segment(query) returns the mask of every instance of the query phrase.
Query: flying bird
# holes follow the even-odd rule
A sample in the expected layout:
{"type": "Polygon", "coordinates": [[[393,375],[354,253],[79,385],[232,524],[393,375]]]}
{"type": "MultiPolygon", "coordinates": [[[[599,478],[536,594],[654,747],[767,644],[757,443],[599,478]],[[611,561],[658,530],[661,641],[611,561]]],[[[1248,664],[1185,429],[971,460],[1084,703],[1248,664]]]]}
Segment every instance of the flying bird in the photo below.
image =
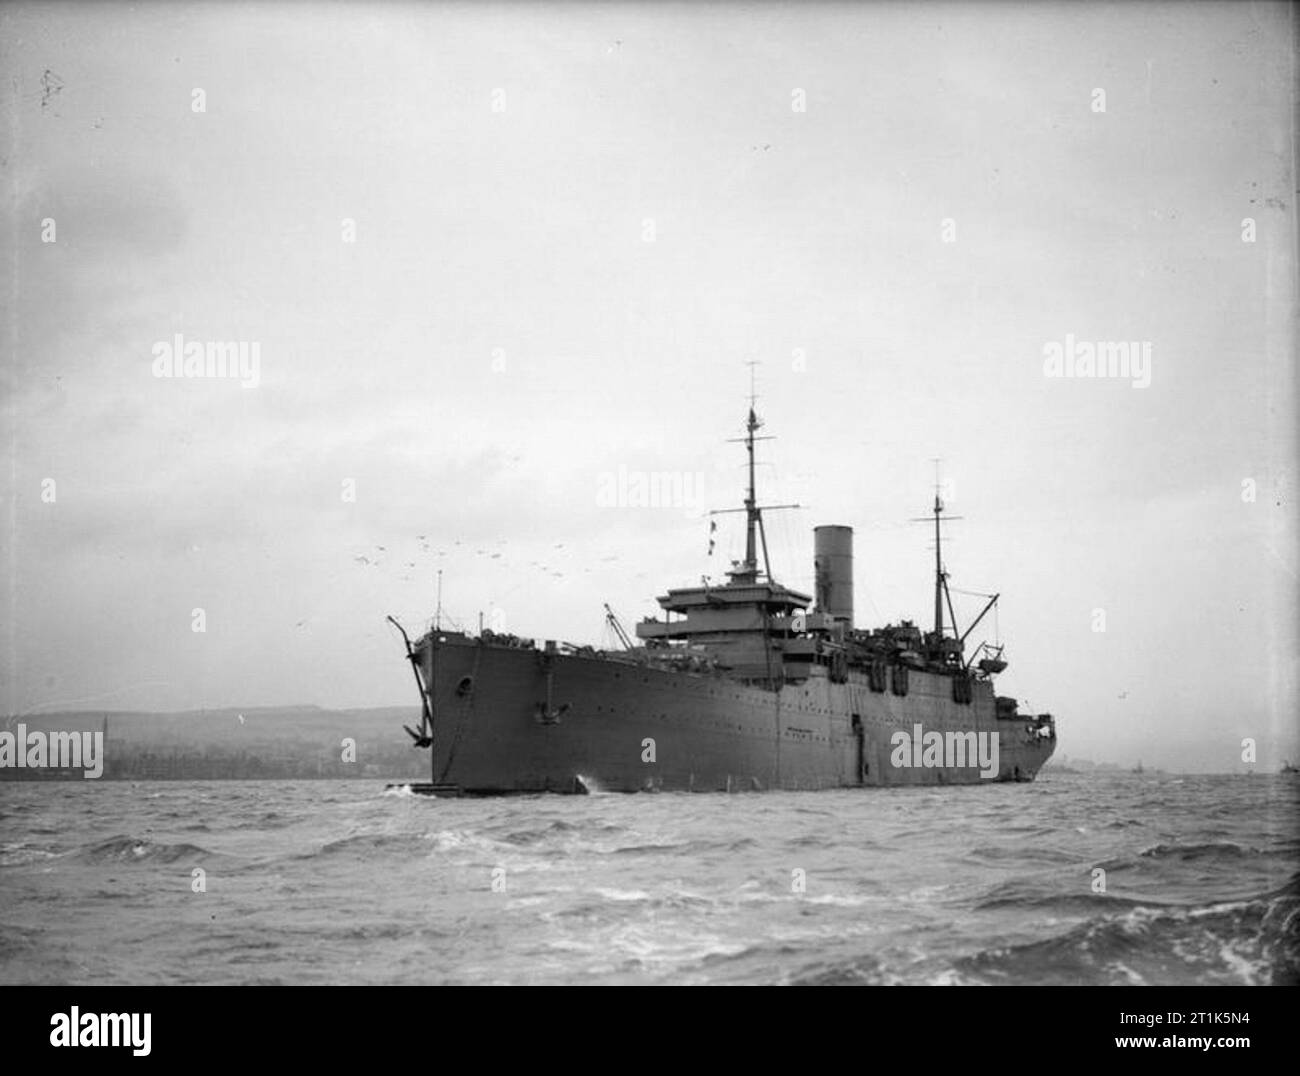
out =
{"type": "Polygon", "coordinates": [[[41,77],[42,92],[41,109],[47,108],[52,98],[58,95],[64,87],[63,81],[51,69],[46,68],[41,77]]]}

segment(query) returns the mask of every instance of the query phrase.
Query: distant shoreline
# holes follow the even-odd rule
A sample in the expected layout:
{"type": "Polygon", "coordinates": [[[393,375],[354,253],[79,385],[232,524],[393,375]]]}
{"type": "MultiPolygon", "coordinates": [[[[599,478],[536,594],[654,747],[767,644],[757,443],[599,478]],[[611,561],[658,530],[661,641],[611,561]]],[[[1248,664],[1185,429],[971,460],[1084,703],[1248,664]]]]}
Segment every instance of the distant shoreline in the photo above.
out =
{"type": "MultiPolygon", "coordinates": [[[[148,780],[427,779],[428,754],[413,749],[401,726],[418,720],[418,707],[388,707],[360,710],[328,710],[315,706],[205,710],[159,713],[135,711],[74,711],[6,718],[2,727],[12,732],[20,723],[30,731],[104,731],[104,773],[98,780],[148,780]]],[[[24,781],[85,780],[79,772],[40,771],[0,766],[0,782],[24,781]]]]}

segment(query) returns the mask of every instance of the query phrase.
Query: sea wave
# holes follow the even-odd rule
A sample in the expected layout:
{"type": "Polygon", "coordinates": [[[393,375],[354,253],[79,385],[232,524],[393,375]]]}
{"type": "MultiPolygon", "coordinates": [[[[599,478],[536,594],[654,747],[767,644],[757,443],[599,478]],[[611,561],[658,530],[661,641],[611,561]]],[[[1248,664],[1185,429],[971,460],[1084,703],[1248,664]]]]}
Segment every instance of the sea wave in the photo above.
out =
{"type": "Polygon", "coordinates": [[[41,863],[58,858],[65,853],[61,851],[25,841],[7,842],[0,846],[0,867],[15,867],[41,863]]]}
{"type": "Polygon", "coordinates": [[[185,842],[171,843],[144,838],[120,835],[84,847],[69,854],[69,859],[78,863],[88,864],[117,863],[160,863],[167,864],[211,861],[216,854],[200,846],[185,842]]]}
{"type": "Polygon", "coordinates": [[[1028,974],[1037,982],[1092,985],[1194,984],[1199,985],[1298,985],[1300,979],[1300,894],[1293,883],[1280,892],[1250,900],[1225,902],[1189,908],[1129,903],[1122,912],[1095,915],[1048,939],[988,949],[957,962],[955,971],[984,982],[1019,982],[1028,974]]]}
{"type": "Polygon", "coordinates": [[[1188,776],[1182,784],[1137,782],[1129,775],[1047,775],[1035,784],[971,789],[855,790],[759,795],[559,796],[436,800],[384,789],[378,781],[10,783],[0,788],[5,929],[0,932],[0,983],[519,983],[1300,984],[1300,782],[1188,776]],[[193,888],[192,867],[206,870],[207,890],[193,888]]]}

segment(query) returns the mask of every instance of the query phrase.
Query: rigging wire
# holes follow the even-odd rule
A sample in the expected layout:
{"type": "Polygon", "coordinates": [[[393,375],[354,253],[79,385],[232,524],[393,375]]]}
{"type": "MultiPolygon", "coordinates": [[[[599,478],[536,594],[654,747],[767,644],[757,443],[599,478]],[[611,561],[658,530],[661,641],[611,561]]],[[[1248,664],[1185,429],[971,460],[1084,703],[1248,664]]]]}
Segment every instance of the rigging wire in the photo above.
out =
{"type": "Polygon", "coordinates": [[[959,594],[987,599],[992,599],[995,595],[985,593],[969,591],[954,587],[949,587],[951,592],[959,594]]]}

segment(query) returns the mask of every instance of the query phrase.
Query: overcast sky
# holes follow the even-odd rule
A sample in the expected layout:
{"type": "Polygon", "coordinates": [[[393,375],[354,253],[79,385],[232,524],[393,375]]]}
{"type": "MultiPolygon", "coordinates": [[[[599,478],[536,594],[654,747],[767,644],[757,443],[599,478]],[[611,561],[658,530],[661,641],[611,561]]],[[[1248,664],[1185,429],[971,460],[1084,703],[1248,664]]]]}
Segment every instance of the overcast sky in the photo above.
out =
{"type": "MultiPolygon", "coordinates": [[[[1011,664],[998,689],[1058,715],[1062,755],[1232,770],[1249,735],[1270,768],[1297,748],[1294,29],[1288,9],[1259,4],[655,5],[7,5],[0,13],[3,137],[4,508],[3,699],[8,712],[313,704],[338,708],[417,703],[388,612],[417,629],[433,614],[439,565],[448,615],[530,636],[602,643],[607,600],[631,627],[666,589],[720,576],[744,548],[740,516],[723,516],[711,558],[706,510],[739,505],[743,487],[741,435],[752,360],[765,424],[759,496],[808,506],[768,516],[774,575],[809,590],[814,524],[855,527],[858,624],[931,617],[932,545],[924,525],[939,456],[955,521],[945,553],[954,588],[1003,594],[996,626],[1011,664]],[[258,344],[257,380],[155,377],[155,346],[175,339],[258,344]],[[1045,355],[1067,341],[1149,343],[1149,379],[1046,377],[1045,355]],[[619,472],[685,477],[682,503],[637,508],[619,472]]],[[[956,594],[963,620],[982,602],[956,594]]]]}

